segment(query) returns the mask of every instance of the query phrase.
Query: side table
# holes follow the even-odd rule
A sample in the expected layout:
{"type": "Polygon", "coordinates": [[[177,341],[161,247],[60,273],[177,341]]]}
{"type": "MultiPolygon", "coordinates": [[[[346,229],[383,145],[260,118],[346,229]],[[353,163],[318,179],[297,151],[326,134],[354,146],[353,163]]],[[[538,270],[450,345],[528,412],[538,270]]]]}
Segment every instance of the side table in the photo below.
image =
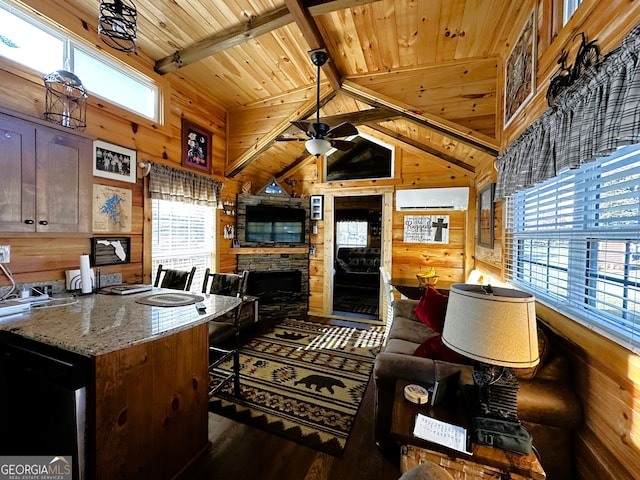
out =
{"type": "Polygon", "coordinates": [[[452,399],[434,407],[427,405],[416,406],[405,399],[403,393],[404,388],[409,382],[397,380],[394,401],[391,434],[401,447],[401,468],[403,473],[416,465],[429,461],[441,466],[457,480],[468,480],[478,478],[493,478],[503,480],[543,480],[547,477],[535,454],[523,455],[492,447],[472,443],[472,455],[453,450],[438,444],[429,442],[413,436],[413,430],[417,414],[421,413],[443,421],[470,429],[470,423],[465,411],[463,402],[459,393],[452,399]]]}

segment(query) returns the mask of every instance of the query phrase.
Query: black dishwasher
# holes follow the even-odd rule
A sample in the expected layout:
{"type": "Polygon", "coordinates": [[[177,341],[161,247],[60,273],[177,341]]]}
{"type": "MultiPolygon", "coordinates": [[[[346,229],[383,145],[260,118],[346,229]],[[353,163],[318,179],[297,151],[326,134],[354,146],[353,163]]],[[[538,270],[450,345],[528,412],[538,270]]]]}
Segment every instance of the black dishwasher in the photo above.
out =
{"type": "Polygon", "coordinates": [[[0,337],[0,414],[1,418],[0,455],[49,456],[59,456],[72,457],[73,478],[80,480],[86,478],[87,418],[86,409],[90,370],[90,361],[88,357],[20,337],[14,334],[5,334],[0,337]]]}

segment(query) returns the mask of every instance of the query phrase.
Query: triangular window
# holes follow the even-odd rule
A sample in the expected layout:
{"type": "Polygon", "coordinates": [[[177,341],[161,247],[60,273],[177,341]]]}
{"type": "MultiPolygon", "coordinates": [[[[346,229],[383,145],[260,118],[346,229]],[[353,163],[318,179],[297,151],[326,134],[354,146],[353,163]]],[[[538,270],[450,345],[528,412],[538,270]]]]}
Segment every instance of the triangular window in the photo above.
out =
{"type": "Polygon", "coordinates": [[[265,194],[270,195],[279,195],[289,197],[291,196],[287,192],[275,178],[276,177],[272,177],[257,193],[257,195],[261,195],[265,194]]]}

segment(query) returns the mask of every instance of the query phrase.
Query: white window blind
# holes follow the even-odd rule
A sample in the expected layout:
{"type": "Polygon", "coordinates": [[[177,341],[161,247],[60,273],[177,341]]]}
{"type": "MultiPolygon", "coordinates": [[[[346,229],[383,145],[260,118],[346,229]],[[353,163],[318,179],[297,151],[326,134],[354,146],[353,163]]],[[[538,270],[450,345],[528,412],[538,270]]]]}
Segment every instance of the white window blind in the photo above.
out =
{"type": "Polygon", "coordinates": [[[582,2],[582,0],[564,0],[563,11],[563,25],[566,24],[582,2]]]}
{"type": "Polygon", "coordinates": [[[173,268],[183,270],[189,270],[193,266],[197,266],[191,290],[199,291],[203,281],[206,268],[211,268],[215,234],[214,229],[214,223],[215,213],[213,207],[166,200],[152,199],[152,280],[154,280],[159,264],[167,268],[173,268]]]}
{"type": "Polygon", "coordinates": [[[634,145],[619,149],[614,155],[584,165],[579,169],[566,171],[558,176],[532,188],[516,193],[507,200],[505,224],[508,251],[505,263],[506,274],[512,283],[533,293],[541,301],[636,352],[640,352],[640,146],[634,145]]]}

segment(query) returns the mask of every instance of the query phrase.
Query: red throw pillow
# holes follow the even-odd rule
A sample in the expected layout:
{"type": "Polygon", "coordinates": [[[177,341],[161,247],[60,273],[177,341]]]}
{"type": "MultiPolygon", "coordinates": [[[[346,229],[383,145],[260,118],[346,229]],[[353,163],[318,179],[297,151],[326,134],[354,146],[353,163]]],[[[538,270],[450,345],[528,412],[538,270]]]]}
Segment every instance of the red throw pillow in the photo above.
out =
{"type": "Polygon", "coordinates": [[[438,333],[442,333],[448,300],[448,296],[442,294],[432,287],[428,285],[415,310],[415,316],[423,323],[438,333]]]}
{"type": "Polygon", "coordinates": [[[442,340],[441,335],[436,335],[429,338],[418,347],[414,352],[414,356],[436,360],[441,360],[453,363],[465,363],[466,359],[465,357],[452,350],[443,343],[442,340]]]}

